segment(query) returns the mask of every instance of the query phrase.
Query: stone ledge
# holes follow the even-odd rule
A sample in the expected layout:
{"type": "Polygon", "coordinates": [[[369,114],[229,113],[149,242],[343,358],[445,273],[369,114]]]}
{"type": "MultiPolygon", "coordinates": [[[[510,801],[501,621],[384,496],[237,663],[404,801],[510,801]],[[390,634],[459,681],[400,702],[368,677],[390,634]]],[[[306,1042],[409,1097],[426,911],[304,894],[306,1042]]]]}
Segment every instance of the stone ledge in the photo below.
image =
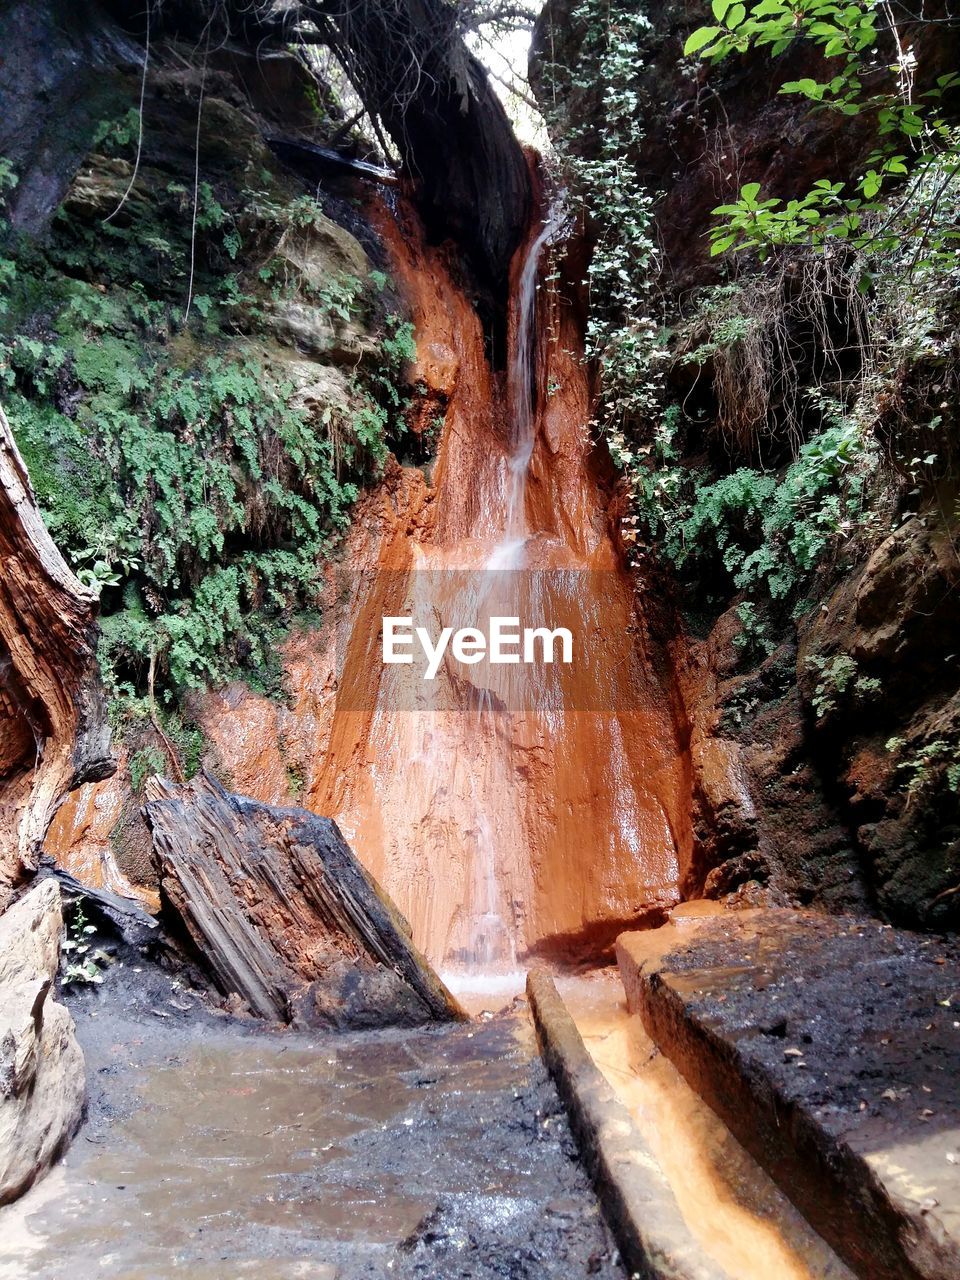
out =
{"type": "Polygon", "coordinates": [[[711,1261],[690,1233],[666,1179],[630,1115],[592,1059],[552,979],[545,970],[534,970],[528,975],[527,989],[542,1055],[565,1104],[582,1157],[594,1181],[604,1213],[630,1271],[649,1280],[729,1280],[726,1273],[711,1261]]]}
{"type": "Polygon", "coordinates": [[[950,1003],[960,987],[957,943],[898,932],[878,923],[786,910],[740,911],[621,936],[616,947],[630,1011],[640,1012],[650,1036],[839,1255],[865,1280],[958,1280],[960,1276],[960,1100],[955,1089],[960,1067],[960,1035],[950,1003]]]}

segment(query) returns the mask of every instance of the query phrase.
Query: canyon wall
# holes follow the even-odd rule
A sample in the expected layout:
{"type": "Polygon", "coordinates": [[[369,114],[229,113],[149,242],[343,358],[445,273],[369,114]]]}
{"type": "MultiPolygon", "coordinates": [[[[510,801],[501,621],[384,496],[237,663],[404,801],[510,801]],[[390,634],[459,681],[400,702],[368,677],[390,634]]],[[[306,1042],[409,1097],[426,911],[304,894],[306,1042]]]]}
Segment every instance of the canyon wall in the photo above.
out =
{"type": "MultiPolygon", "coordinates": [[[[517,251],[506,255],[498,315],[479,294],[473,250],[445,239],[434,215],[422,218],[423,183],[407,181],[397,196],[347,172],[322,184],[311,230],[281,240],[285,271],[306,283],[297,300],[235,311],[234,347],[268,354],[271,379],[289,382],[315,419],[345,399],[345,368],[376,356],[378,335],[360,319],[339,332],[322,328],[310,291],[344,270],[366,279],[381,270],[391,278],[384,292],[414,323],[416,345],[405,436],[355,507],[317,607],[321,619],[291,628],[269,693],[238,681],[185,695],[175,712],[203,734],[197,758],[232,790],[272,804],[297,802],[336,819],[358,854],[408,916],[417,942],[435,962],[509,968],[532,949],[573,959],[606,951],[621,927],[660,917],[690,873],[691,837],[684,729],[666,647],[655,640],[611,532],[609,471],[597,469],[589,434],[590,390],[580,358],[583,318],[572,283],[583,264],[557,226],[542,230],[550,209],[533,161],[511,143],[524,168],[510,216],[537,198],[517,251]],[[426,707],[408,683],[385,678],[380,653],[381,619],[415,595],[438,621],[472,622],[472,607],[529,611],[537,623],[569,624],[583,646],[573,670],[557,671],[554,684],[499,678],[503,672],[443,668],[426,707]]],[[[256,71],[235,52],[219,57],[204,78],[199,157],[201,173],[238,227],[243,248],[220,267],[254,279],[269,247],[260,204],[295,207],[316,180],[277,166],[261,139],[282,131],[295,164],[297,139],[321,141],[331,121],[303,122],[283,58],[268,59],[256,71]],[[253,210],[233,209],[251,174],[271,175],[253,210]],[[278,115],[279,83],[290,108],[278,115]]],[[[139,808],[144,772],[183,768],[181,740],[156,728],[163,705],[130,726],[119,775],[72,796],[58,814],[46,847],[76,874],[151,896],[157,877],[139,808]]],[[[150,209],[158,236],[174,213],[170,194],[191,181],[200,75],[183,67],[158,38],[145,93],[143,151],[132,198],[120,213],[125,236],[150,209]]],[[[132,171],[94,146],[63,192],[69,234],[94,240],[132,171]]],[[[135,95],[141,86],[125,57],[115,68],[119,92],[135,95]]],[[[79,268],[110,292],[118,286],[100,263],[79,268]]],[[[502,228],[487,244],[510,250],[510,233],[502,228]]],[[[202,348],[208,339],[198,321],[191,340],[202,348]]],[[[490,191],[502,166],[493,163],[490,191]]]]}
{"type": "Polygon", "coordinates": [[[95,664],[96,601],[70,571],[45,529],[25,467],[4,414],[0,408],[0,554],[4,568],[0,588],[0,911],[25,873],[34,868],[45,833],[58,801],[68,789],[112,773],[114,765],[109,753],[109,732],[95,664]]]}
{"type": "MultiPolygon", "coordinates": [[[[958,624],[955,436],[958,374],[956,330],[948,315],[916,354],[904,314],[889,319],[903,352],[881,373],[882,394],[855,412],[874,415],[863,438],[884,464],[867,482],[871,517],[859,509],[801,594],[752,615],[767,628],[759,646],[744,626],[741,594],[723,571],[716,530],[706,573],[677,571],[657,545],[639,557],[642,574],[657,582],[664,609],[653,617],[670,642],[685,694],[693,770],[695,847],[685,891],[880,911],[891,919],[920,927],[957,922],[960,801],[950,768],[958,751],[957,676],[952,640],[958,624]],[[851,672],[849,689],[836,692],[823,672],[851,672]]],[[[631,429],[631,448],[652,459],[667,407],[683,424],[672,463],[678,476],[721,478],[748,466],[783,481],[799,446],[823,426],[814,413],[793,412],[815,388],[839,399],[858,376],[858,343],[849,307],[827,275],[806,277],[799,253],[779,261],[780,284],[752,293],[753,284],[775,276],[749,253],[710,256],[711,209],[735,199],[746,182],[760,183],[763,197],[801,197],[819,179],[855,181],[876,143],[872,118],[819,109],[799,95],[778,92],[788,79],[828,79],[820,54],[798,41],[775,59],[762,50],[712,63],[682,57],[685,37],[709,19],[695,0],[658,3],[644,9],[637,28],[617,20],[633,8],[614,5],[600,26],[639,61],[631,82],[634,133],[622,159],[653,200],[651,313],[664,323],[662,409],[631,429]],[[752,395],[750,337],[777,324],[777,336],[755,358],[773,392],[764,417],[738,432],[729,425],[730,406],[752,395]],[[726,338],[701,305],[719,283],[732,300],[726,338]],[[807,290],[828,299],[820,329],[796,305],[807,290]],[[841,350],[833,375],[823,373],[830,349],[841,350]]],[[[597,24],[591,5],[549,0],[537,25],[532,78],[563,152],[595,161],[610,123],[604,81],[596,72],[597,24]]],[[[958,36],[948,5],[918,16],[894,5],[903,45],[914,50],[918,94],[957,64],[958,36]]],[[[835,249],[826,255],[828,269],[851,264],[835,249]]],[[[587,240],[598,232],[588,217],[587,240]]]]}

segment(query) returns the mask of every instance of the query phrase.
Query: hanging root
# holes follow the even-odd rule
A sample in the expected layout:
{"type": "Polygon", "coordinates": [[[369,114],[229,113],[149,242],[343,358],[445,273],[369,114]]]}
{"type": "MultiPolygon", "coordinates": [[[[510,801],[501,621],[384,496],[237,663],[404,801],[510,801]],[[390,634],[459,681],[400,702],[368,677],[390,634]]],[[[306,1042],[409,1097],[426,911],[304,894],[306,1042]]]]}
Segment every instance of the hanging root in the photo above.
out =
{"type": "Polygon", "coordinates": [[[766,438],[786,439],[795,451],[805,438],[804,417],[808,402],[802,391],[811,385],[828,386],[841,402],[857,391],[870,370],[872,351],[867,305],[858,288],[856,263],[831,254],[783,253],[764,271],[702,294],[695,311],[681,330],[680,362],[710,368],[717,405],[717,426],[731,452],[744,456],[756,455],[766,438]]]}

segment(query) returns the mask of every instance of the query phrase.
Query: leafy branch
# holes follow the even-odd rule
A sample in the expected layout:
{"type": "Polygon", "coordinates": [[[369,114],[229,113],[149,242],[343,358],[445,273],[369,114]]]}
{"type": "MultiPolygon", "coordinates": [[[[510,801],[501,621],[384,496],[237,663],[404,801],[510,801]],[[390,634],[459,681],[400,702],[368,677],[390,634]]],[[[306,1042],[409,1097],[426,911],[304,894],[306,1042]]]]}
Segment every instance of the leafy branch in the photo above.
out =
{"type": "Polygon", "coordinates": [[[849,241],[855,248],[881,252],[899,245],[906,234],[919,243],[914,265],[940,260],[954,261],[959,233],[949,210],[949,197],[955,195],[960,173],[960,133],[945,108],[945,98],[960,85],[960,75],[953,72],[940,76],[932,87],[916,95],[917,58],[912,46],[905,46],[889,6],[872,0],[760,0],[748,6],[738,0],[712,0],[713,24],[697,28],[686,41],[683,53],[716,63],[728,56],[763,49],[776,58],[797,41],[808,43],[820,52],[835,74],[822,81],[807,77],[782,83],[779,93],[804,97],[816,108],[854,117],[869,113],[875,121],[878,145],[855,184],[821,179],[799,198],[764,197],[758,182],[743,186],[737,199],[712,210],[719,221],[710,234],[712,255],[752,248],[763,258],[777,245],[822,246],[832,240],[849,241]],[[907,182],[898,207],[888,208],[889,197],[907,182]]]}

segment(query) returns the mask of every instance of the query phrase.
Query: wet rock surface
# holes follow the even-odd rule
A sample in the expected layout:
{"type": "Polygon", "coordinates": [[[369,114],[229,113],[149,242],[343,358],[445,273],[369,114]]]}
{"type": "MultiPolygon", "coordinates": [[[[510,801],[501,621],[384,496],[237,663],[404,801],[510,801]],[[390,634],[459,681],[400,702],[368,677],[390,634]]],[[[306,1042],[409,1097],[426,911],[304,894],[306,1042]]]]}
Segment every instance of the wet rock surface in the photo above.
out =
{"type": "Polygon", "coordinates": [[[48,880],[21,897],[0,919],[0,1204],[16,1198],[47,1170],[71,1139],[80,1122],[85,1096],[84,1061],[69,1011],[53,999],[52,990],[59,962],[62,916],[59,888],[48,880]]]}
{"type": "Polygon", "coordinates": [[[955,1081],[960,1067],[960,949],[956,941],[896,931],[879,923],[790,911],[725,912],[715,918],[669,926],[655,935],[624,934],[617,945],[630,1008],[639,1011],[659,1046],[858,1274],[880,1277],[960,1276],[960,1115],[955,1081]]]}
{"type": "Polygon", "coordinates": [[[0,1276],[53,1280],[99,1261],[97,1275],[125,1277],[258,1275],[352,1280],[522,1277],[549,1280],[594,1275],[610,1280],[624,1275],[575,1151],[560,1102],[539,1061],[525,1012],[431,1030],[316,1035],[270,1032],[212,1013],[167,975],[147,963],[108,975],[105,991],[84,993],[73,1003],[91,1080],[90,1119],[61,1170],[18,1204],[0,1213],[0,1276]]]}

